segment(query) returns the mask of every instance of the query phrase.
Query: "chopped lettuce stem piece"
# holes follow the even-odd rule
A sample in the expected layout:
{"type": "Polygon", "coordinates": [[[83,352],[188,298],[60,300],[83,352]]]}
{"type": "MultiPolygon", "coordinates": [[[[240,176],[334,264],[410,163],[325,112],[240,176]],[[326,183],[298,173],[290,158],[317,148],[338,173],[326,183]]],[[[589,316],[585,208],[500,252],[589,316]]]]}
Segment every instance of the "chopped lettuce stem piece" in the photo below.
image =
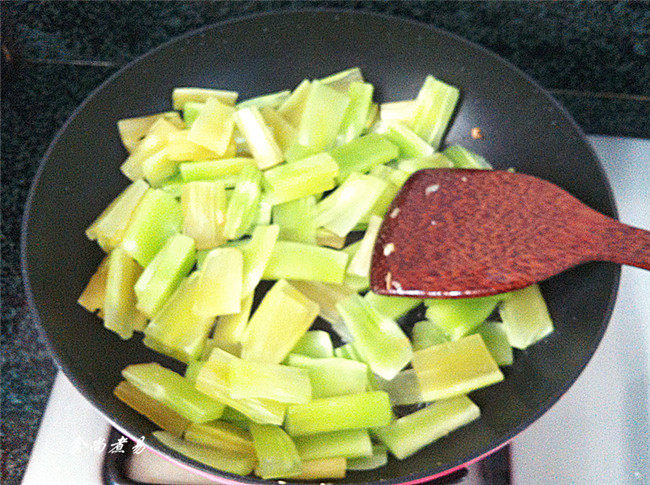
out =
{"type": "Polygon", "coordinates": [[[415,323],[413,327],[411,339],[414,350],[421,350],[431,346],[441,344],[450,340],[449,335],[434,323],[428,320],[424,320],[415,323]]]}
{"type": "Polygon", "coordinates": [[[318,304],[312,301],[284,280],[280,280],[268,291],[251,318],[247,327],[242,345],[242,358],[253,361],[273,363],[277,364],[283,361],[300,338],[308,329],[315,319],[319,311],[318,304]]]}
{"type": "Polygon", "coordinates": [[[359,293],[361,292],[368,291],[370,286],[369,282],[369,278],[359,277],[359,276],[347,274],[344,281],[345,285],[359,293]]]}
{"type": "Polygon", "coordinates": [[[218,157],[224,156],[231,142],[234,126],[234,108],[225,104],[214,98],[208,99],[189,129],[188,140],[204,147],[216,153],[218,157]]]}
{"type": "Polygon", "coordinates": [[[364,361],[369,365],[373,372],[386,379],[390,380],[411,361],[412,354],[412,348],[409,340],[394,320],[381,314],[367,301],[356,294],[339,302],[336,306],[353,338],[354,346],[364,361]]]}
{"type": "Polygon", "coordinates": [[[242,295],[252,294],[262,277],[271,258],[278,238],[279,228],[277,225],[259,225],[253,231],[251,237],[245,247],[241,248],[243,256],[243,274],[242,295]]]}
{"type": "Polygon", "coordinates": [[[238,92],[205,88],[187,87],[177,87],[172,92],[172,104],[174,110],[183,110],[186,103],[190,102],[201,103],[205,103],[210,99],[215,98],[220,101],[220,102],[230,106],[234,105],[238,96],[238,92]]]}
{"type": "Polygon", "coordinates": [[[168,135],[168,142],[165,148],[169,160],[177,163],[187,161],[198,161],[217,158],[216,153],[208,149],[189,140],[188,137],[191,130],[185,129],[168,135]]]}
{"type": "Polygon", "coordinates": [[[86,229],[86,236],[91,240],[96,240],[105,251],[109,251],[120,245],[121,242],[136,209],[150,186],[143,180],[137,180],[130,185],[116,198],[107,207],[91,225],[86,229]]]}
{"type": "Polygon", "coordinates": [[[373,97],[374,89],[373,85],[368,83],[354,81],[350,83],[347,94],[350,98],[350,103],[346,111],[341,124],[341,129],[338,138],[339,143],[346,143],[351,141],[361,135],[365,128],[368,119],[373,97]]]}
{"type": "MultiPolygon", "coordinates": [[[[198,372],[203,364],[203,360],[190,360],[187,365],[184,373],[184,377],[191,382],[195,382],[198,372]]],[[[209,352],[204,352],[206,359],[209,355],[209,352]]],[[[202,354],[202,359],[204,358],[202,354]]]]}
{"type": "Polygon", "coordinates": [[[254,222],[246,233],[247,235],[251,235],[254,230],[256,226],[262,225],[264,226],[271,225],[272,219],[272,214],[273,204],[270,203],[262,193],[260,199],[258,209],[254,222]]]}
{"type": "Polygon", "coordinates": [[[350,341],[351,337],[342,319],[335,306],[338,302],[356,293],[355,289],[353,289],[344,284],[333,284],[311,281],[305,281],[291,280],[291,284],[309,298],[319,305],[319,316],[329,322],[335,332],[345,341],[350,341]]]}
{"type": "Polygon", "coordinates": [[[115,388],[113,392],[118,399],[160,427],[177,437],[182,437],[186,429],[190,426],[191,422],[187,419],[168,407],[144,393],[127,381],[121,381],[115,388]]]}
{"type": "Polygon", "coordinates": [[[214,249],[208,253],[200,272],[200,276],[195,295],[196,300],[193,309],[193,313],[206,317],[211,317],[239,313],[241,309],[242,288],[243,280],[243,255],[239,249],[226,247],[214,249]]]}
{"type": "Polygon", "coordinates": [[[422,394],[417,376],[413,369],[408,369],[400,372],[391,380],[385,380],[375,375],[375,383],[379,389],[388,393],[392,405],[409,405],[427,402],[427,398],[422,394]]]}
{"type": "Polygon", "coordinates": [[[540,291],[539,286],[537,284],[512,292],[500,306],[499,311],[509,341],[512,346],[519,349],[524,349],[540,340],[552,332],[554,328],[547,306],[540,291]]]}
{"type": "Polygon", "coordinates": [[[383,219],[397,194],[398,194],[400,187],[391,181],[378,177],[386,181],[386,187],[378,198],[373,206],[369,211],[362,219],[360,223],[369,222],[371,216],[377,216],[383,219]]]}
{"type": "Polygon", "coordinates": [[[268,127],[272,132],[276,141],[283,153],[285,153],[295,142],[297,135],[297,129],[284,117],[271,107],[266,106],[259,109],[268,127]]]}
{"type": "Polygon", "coordinates": [[[365,128],[366,130],[370,130],[377,120],[379,115],[379,104],[374,102],[370,104],[370,107],[368,113],[368,118],[367,116],[365,128]]]}
{"type": "Polygon", "coordinates": [[[235,424],[243,425],[247,426],[247,423],[251,420],[247,416],[242,413],[231,407],[227,406],[224,410],[223,414],[220,418],[221,421],[229,422],[235,424]]]}
{"type": "Polygon", "coordinates": [[[214,321],[214,317],[198,315],[192,312],[195,300],[197,287],[200,277],[199,273],[195,272],[184,279],[159,312],[156,313],[145,330],[145,336],[143,343],[147,346],[157,351],[186,363],[198,359],[202,352],[210,329],[214,321]]]}
{"type": "Polygon", "coordinates": [[[230,198],[226,212],[226,219],[224,227],[224,234],[227,239],[238,239],[244,235],[254,221],[258,210],[261,193],[260,183],[262,176],[260,170],[255,167],[248,166],[243,168],[230,198]]]}
{"type": "Polygon", "coordinates": [[[234,358],[229,365],[230,396],[235,399],[248,398],[263,398],[285,403],[304,403],[310,401],[312,392],[308,372],[302,369],[274,364],[252,362],[234,358]]]}
{"type": "Polygon", "coordinates": [[[252,154],[257,164],[260,169],[266,169],[277,165],[283,161],[283,153],[275,138],[273,133],[267,125],[262,115],[257,107],[251,106],[243,108],[237,110],[234,116],[236,125],[242,133],[252,154]]]}
{"type": "Polygon", "coordinates": [[[244,157],[237,157],[233,158],[194,162],[180,163],[179,170],[182,178],[185,182],[210,180],[239,175],[245,167],[255,166],[255,159],[244,157]]]}
{"type": "Polygon", "coordinates": [[[363,392],[367,389],[368,381],[367,365],[343,358],[312,358],[297,354],[290,354],[286,361],[288,365],[307,370],[310,379],[313,398],[322,398],[340,395],[353,394],[363,392]]]}
{"type": "Polygon", "coordinates": [[[120,169],[125,176],[131,180],[134,181],[143,177],[142,162],[146,159],[162,149],[166,145],[169,134],[176,133],[180,130],[173,124],[162,117],[154,122],[145,136],[129,155],[125,161],[121,166],[120,169]]]}
{"type": "Polygon", "coordinates": [[[348,459],[346,466],[347,470],[370,470],[380,468],[387,464],[388,460],[387,449],[384,445],[373,445],[372,450],[372,455],[368,457],[363,457],[351,459],[348,459]]]}
{"type": "Polygon", "coordinates": [[[205,103],[201,102],[187,101],[183,106],[182,111],[183,115],[183,119],[187,128],[191,127],[192,124],[199,114],[205,103]]]}
{"type": "Polygon", "coordinates": [[[181,234],[175,234],[167,240],[165,244],[141,274],[134,287],[137,298],[137,308],[150,317],[154,315],[162,306],[179,284],[181,279],[189,273],[195,262],[195,244],[193,239],[181,234]]]}
{"type": "Polygon", "coordinates": [[[298,341],[291,351],[292,353],[314,358],[322,358],[333,357],[333,345],[329,333],[322,330],[312,330],[305,333],[298,341]]]}
{"type": "Polygon", "coordinates": [[[278,108],[278,113],[287,119],[291,124],[297,128],[300,124],[306,101],[311,90],[311,81],[305,79],[293,90],[291,94],[278,108]]]}
{"type": "Polygon", "coordinates": [[[230,423],[221,421],[215,421],[205,424],[200,424],[194,423],[190,424],[185,432],[184,437],[187,441],[193,442],[201,445],[224,450],[253,455],[254,451],[252,436],[248,431],[230,423]]]}
{"type": "Polygon", "coordinates": [[[292,436],[300,436],[351,429],[362,429],[389,425],[392,419],[392,412],[388,394],[382,391],[369,392],[311,400],[310,403],[290,405],[287,410],[287,415],[285,423],[285,430],[292,436]]]}
{"type": "Polygon", "coordinates": [[[182,191],[182,188],[185,183],[181,178],[180,174],[176,174],[163,182],[158,188],[163,191],[171,195],[176,199],[180,199],[182,191]]]}
{"type": "Polygon", "coordinates": [[[303,460],[313,460],[317,459],[338,457],[351,458],[366,457],[372,455],[372,445],[368,431],[365,429],[347,430],[303,436],[295,438],[295,444],[299,454],[303,460]]]}
{"type": "Polygon", "coordinates": [[[262,479],[283,478],[301,473],[303,469],[301,459],[297,452],[295,444],[289,435],[278,426],[251,423],[249,427],[253,440],[254,448],[258,463],[256,469],[256,471],[262,479]]]}
{"type": "Polygon", "coordinates": [[[317,228],[315,222],[315,212],[316,200],[314,196],[309,196],[279,204],[273,206],[272,213],[273,222],[279,226],[279,236],[280,240],[299,242],[309,244],[315,244],[317,228]]]}
{"type": "Polygon", "coordinates": [[[178,167],[178,162],[171,159],[169,155],[169,145],[142,161],[142,169],[144,177],[152,187],[158,187],[167,179],[175,175],[178,167]]]}
{"type": "Polygon", "coordinates": [[[233,399],[230,395],[229,372],[229,363],[239,358],[218,348],[214,348],[208,360],[203,364],[196,376],[195,385],[197,389],[214,399],[234,409],[256,423],[281,425],[284,421],[286,406],[285,404],[270,400],[253,398],[239,399],[233,399]]]}
{"type": "Polygon", "coordinates": [[[406,297],[393,297],[376,294],[372,292],[368,292],[363,298],[367,302],[377,311],[388,318],[395,320],[399,318],[419,305],[423,301],[419,299],[406,297]]]}
{"type": "Polygon", "coordinates": [[[417,135],[432,145],[434,149],[438,149],[455,108],[459,97],[459,90],[429,75],[425,80],[421,89],[416,99],[412,117],[410,121],[410,126],[417,135]]]}
{"type": "Polygon", "coordinates": [[[400,101],[381,103],[379,107],[379,117],[382,122],[391,122],[395,121],[397,122],[408,123],[412,118],[415,106],[415,100],[403,100],[405,101],[400,101]]]}
{"type": "Polygon", "coordinates": [[[427,319],[433,322],[445,332],[454,340],[470,333],[479,325],[486,320],[495,309],[500,301],[504,299],[505,294],[484,297],[453,299],[429,299],[424,302],[427,308],[425,315],[427,319]]]}
{"type": "Polygon", "coordinates": [[[240,312],[219,317],[212,338],[215,346],[234,354],[240,354],[241,340],[243,336],[250,316],[253,300],[253,294],[251,293],[242,299],[240,312]]]}
{"type": "Polygon", "coordinates": [[[437,152],[429,156],[417,158],[403,159],[398,161],[397,166],[398,170],[410,175],[419,170],[435,168],[452,168],[453,164],[446,156],[441,153],[437,152]]]}
{"type": "Polygon", "coordinates": [[[453,163],[454,168],[486,169],[492,169],[491,164],[484,158],[477,154],[470,151],[459,145],[453,145],[446,148],[443,152],[453,163]]]}
{"type": "Polygon", "coordinates": [[[108,266],[109,256],[105,256],[100,263],[97,269],[90,279],[82,293],[77,300],[78,304],[88,311],[92,313],[99,311],[103,313],[108,272],[108,266]]]}
{"type": "Polygon", "coordinates": [[[480,334],[488,350],[498,365],[501,366],[511,365],[513,362],[513,350],[508,340],[506,331],[503,324],[499,322],[486,322],[476,329],[476,333],[480,334]]]}
{"type": "Polygon", "coordinates": [[[235,108],[239,109],[253,106],[259,108],[268,107],[275,108],[279,106],[290,96],[291,92],[286,90],[254,97],[238,103],[235,108]]]}
{"type": "Polygon", "coordinates": [[[316,204],[316,222],[319,227],[323,227],[342,237],[346,236],[373,206],[386,187],[386,182],[372,176],[353,173],[336,190],[316,204]]]}
{"type": "Polygon", "coordinates": [[[263,279],[274,280],[283,278],[287,279],[317,281],[341,284],[344,280],[348,257],[347,253],[328,248],[287,241],[278,241],[275,245],[269,261],[264,271],[263,279]]]}
{"type": "Polygon", "coordinates": [[[428,400],[444,399],[468,393],[480,388],[502,381],[504,377],[497,364],[492,357],[479,334],[474,334],[455,341],[447,342],[429,347],[415,352],[413,356],[413,367],[418,378],[423,396],[428,400]]]}
{"type": "Polygon", "coordinates": [[[312,480],[335,479],[341,479],[345,478],[347,462],[344,457],[333,457],[329,458],[326,458],[314,460],[307,460],[302,462],[302,473],[288,477],[294,480],[312,480]]]}
{"type": "Polygon", "coordinates": [[[394,144],[399,148],[399,156],[403,158],[424,157],[432,155],[434,151],[433,147],[415,133],[406,125],[397,121],[390,121],[382,125],[380,133],[382,133],[394,144]]]}
{"type": "Polygon", "coordinates": [[[190,381],[176,373],[155,363],[128,365],[122,372],[123,377],[130,383],[150,397],[162,403],[192,422],[204,423],[219,418],[224,408],[223,404],[211,398],[195,389],[190,381]]]}
{"type": "Polygon", "coordinates": [[[223,184],[216,182],[189,182],[184,185],[181,192],[181,204],[183,216],[182,232],[195,240],[197,249],[210,249],[220,245],[224,242],[223,227],[225,223],[226,193],[223,184]]]}
{"type": "Polygon", "coordinates": [[[116,333],[123,339],[131,338],[134,330],[142,330],[146,323],[146,318],[136,307],[136,297],[133,287],[143,269],[123,249],[118,247],[111,252],[108,258],[108,267],[103,311],[104,327],[116,333]]]}
{"type": "Polygon", "coordinates": [[[360,68],[354,67],[343,71],[332,74],[319,80],[322,83],[334,89],[344,92],[348,92],[351,84],[355,82],[363,83],[364,79],[360,68]]]}
{"type": "Polygon", "coordinates": [[[316,230],[316,244],[319,246],[323,246],[330,247],[336,249],[342,249],[344,246],[346,241],[346,237],[339,236],[332,232],[327,229],[321,227],[316,230]]]}
{"type": "Polygon", "coordinates": [[[477,419],[480,415],[480,410],[466,395],[437,402],[415,412],[394,421],[386,427],[373,429],[372,433],[399,459],[404,459],[426,446],[455,430],[477,419]]]}
{"type": "Polygon", "coordinates": [[[244,476],[249,474],[253,471],[255,464],[255,457],[249,454],[239,453],[204,446],[194,443],[179,439],[171,434],[164,431],[155,431],[151,434],[160,442],[179,453],[189,458],[219,470],[244,476]]]}
{"type": "Polygon", "coordinates": [[[143,116],[119,120],[117,123],[118,130],[122,143],[128,152],[132,152],[147,133],[155,121],[160,118],[164,118],[168,122],[180,129],[184,129],[184,123],[178,112],[173,111],[166,112],[143,116]]]}
{"type": "Polygon", "coordinates": [[[362,277],[369,277],[372,254],[374,249],[375,243],[382,221],[382,219],[378,216],[373,215],[369,218],[368,227],[361,242],[358,249],[351,258],[350,262],[346,273],[362,277]]]}
{"type": "Polygon", "coordinates": [[[338,173],[339,168],[335,160],[328,153],[322,153],[291,163],[278,166],[264,172],[264,185],[268,193],[268,200],[274,204],[278,204],[320,193],[336,187],[334,179],[338,173]]]}
{"type": "Polygon", "coordinates": [[[182,215],[180,205],[174,197],[163,191],[149,188],[136,208],[121,242],[121,247],[143,267],[149,264],[155,255],[161,248],[169,237],[180,231],[182,215]]]}
{"type": "Polygon", "coordinates": [[[370,133],[352,140],[345,144],[332,149],[330,153],[339,166],[339,170],[338,181],[341,182],[347,179],[350,174],[354,172],[364,173],[370,171],[373,167],[385,164],[398,157],[399,152],[399,148],[382,135],[375,133],[370,133]]]}
{"type": "Polygon", "coordinates": [[[349,360],[356,360],[351,356],[350,351],[351,346],[350,344],[346,344],[341,346],[334,349],[334,355],[339,358],[349,360]]]}
{"type": "Polygon", "coordinates": [[[317,153],[332,147],[338,134],[350,100],[348,95],[331,88],[319,81],[315,80],[311,84],[311,88],[307,97],[298,129],[297,143],[312,153],[317,153]]]}

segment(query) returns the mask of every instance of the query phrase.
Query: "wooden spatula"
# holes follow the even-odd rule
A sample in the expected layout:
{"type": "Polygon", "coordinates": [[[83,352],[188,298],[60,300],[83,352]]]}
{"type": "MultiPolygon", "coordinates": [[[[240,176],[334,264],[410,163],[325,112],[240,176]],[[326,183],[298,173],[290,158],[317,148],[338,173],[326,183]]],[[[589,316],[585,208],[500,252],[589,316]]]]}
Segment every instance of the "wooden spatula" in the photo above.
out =
{"type": "Polygon", "coordinates": [[[524,287],[587,261],[608,261],[650,269],[650,232],[623,224],[588,207],[556,185],[532,176],[504,171],[447,169],[433,169],[418,171],[407,181],[393,202],[385,217],[374,248],[370,278],[372,291],[381,294],[433,298],[477,297],[500,293],[524,287]]]}

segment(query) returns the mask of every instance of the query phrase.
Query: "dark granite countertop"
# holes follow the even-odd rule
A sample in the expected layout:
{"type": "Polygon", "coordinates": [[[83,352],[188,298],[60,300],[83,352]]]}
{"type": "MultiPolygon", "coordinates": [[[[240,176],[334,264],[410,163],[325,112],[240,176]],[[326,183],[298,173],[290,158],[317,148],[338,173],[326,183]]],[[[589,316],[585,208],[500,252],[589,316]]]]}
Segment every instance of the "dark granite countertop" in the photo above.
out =
{"type": "Polygon", "coordinates": [[[176,35],[210,23],[253,12],[321,6],[377,11],[420,20],[459,34],[502,55],[548,88],[568,109],[587,133],[650,137],[650,8],[647,2],[530,2],[364,2],[249,2],[31,2],[8,1],[1,4],[3,49],[7,46],[14,62],[3,64],[1,128],[3,178],[2,211],[2,462],[1,475],[4,484],[20,481],[56,371],[28,313],[19,268],[19,242],[20,220],[30,181],[49,142],[70,113],[94,87],[128,61],[176,35]]]}

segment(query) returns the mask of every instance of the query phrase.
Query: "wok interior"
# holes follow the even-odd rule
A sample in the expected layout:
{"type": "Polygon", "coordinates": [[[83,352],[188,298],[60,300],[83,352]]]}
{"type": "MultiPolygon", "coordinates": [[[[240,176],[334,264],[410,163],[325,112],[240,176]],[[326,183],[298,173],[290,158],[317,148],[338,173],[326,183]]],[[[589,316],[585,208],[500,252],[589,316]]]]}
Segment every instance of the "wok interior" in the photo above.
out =
{"type": "MultiPolygon", "coordinates": [[[[452,36],[406,21],[364,14],[320,12],[260,16],[212,27],[177,40],[133,64],[101,88],[75,115],[53,146],[34,192],[26,241],[27,272],[37,312],[56,359],[73,383],[111,420],[134,436],[145,436],[149,444],[206,471],[215,471],[158,446],[150,435],[155,426],[112,396],[112,390],[120,380],[120,371],[128,364],[157,361],[178,371],[185,367],[144,347],[139,336],[125,342],[103,328],[100,321],[77,305],[75,300],[102,257],[99,248],[84,237],[84,230],[128,182],[117,169],[127,153],[120,143],[115,123],[118,119],[170,109],[170,93],[174,86],[201,86],[238,90],[241,99],[294,86],[304,78],[320,77],[356,65],[376,87],[378,100],[412,99],[427,73],[461,88],[461,104],[445,142],[458,143],[486,157],[497,168],[513,168],[555,182],[592,207],[608,215],[615,215],[607,183],[596,159],[570,120],[536,86],[492,55],[452,36]],[[470,130],[478,125],[485,135],[481,141],[470,138],[470,130]]],[[[481,418],[405,460],[391,459],[386,467],[371,471],[349,472],[345,482],[406,481],[438,473],[492,450],[532,422],[566,390],[586,364],[604,332],[618,280],[618,266],[592,262],[553,278],[541,285],[557,328],[552,335],[524,352],[516,352],[514,365],[504,368],[505,381],[469,395],[481,407],[481,418]]],[[[406,329],[422,316],[412,313],[402,321],[406,329]]],[[[239,481],[264,482],[250,477],[239,481]]]]}

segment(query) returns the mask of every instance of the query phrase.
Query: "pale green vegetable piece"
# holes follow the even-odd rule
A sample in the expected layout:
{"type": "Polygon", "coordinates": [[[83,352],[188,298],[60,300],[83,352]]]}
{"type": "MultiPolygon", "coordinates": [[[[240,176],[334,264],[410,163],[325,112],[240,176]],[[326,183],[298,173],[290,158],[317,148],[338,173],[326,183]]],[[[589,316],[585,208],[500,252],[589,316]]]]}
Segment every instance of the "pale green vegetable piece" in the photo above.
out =
{"type": "Polygon", "coordinates": [[[372,433],[399,459],[404,459],[426,446],[455,430],[477,419],[480,415],[480,410],[474,403],[465,396],[441,401],[431,404],[425,408],[396,420],[386,427],[373,429],[372,433]]]}
{"type": "Polygon", "coordinates": [[[421,350],[428,347],[446,342],[450,340],[449,336],[439,327],[434,323],[428,320],[423,320],[414,324],[411,339],[414,350],[421,350]]]}
{"type": "Polygon", "coordinates": [[[415,100],[405,100],[403,101],[398,101],[381,103],[379,109],[379,117],[382,122],[390,122],[395,121],[397,122],[408,123],[412,118],[415,106],[415,100]]]}
{"type": "Polygon", "coordinates": [[[235,123],[243,135],[250,150],[260,169],[266,169],[276,165],[282,162],[284,158],[282,151],[273,133],[266,123],[259,109],[254,106],[248,106],[237,110],[234,115],[235,123]]]}
{"type": "Polygon", "coordinates": [[[183,117],[186,127],[190,127],[199,114],[205,103],[201,102],[188,101],[184,104],[182,109],[183,117]]]}
{"type": "Polygon", "coordinates": [[[99,317],[103,314],[103,310],[105,299],[106,283],[107,281],[109,256],[107,255],[101,261],[96,271],[92,276],[76,302],[89,312],[93,313],[98,312],[99,317]]]}
{"type": "Polygon", "coordinates": [[[283,153],[287,151],[289,147],[293,145],[297,136],[297,128],[288,121],[285,117],[278,113],[278,111],[268,106],[260,108],[260,110],[266,124],[273,134],[276,141],[283,153]]]}
{"type": "Polygon", "coordinates": [[[333,357],[333,345],[329,333],[321,330],[312,330],[305,333],[298,341],[291,352],[295,354],[299,354],[307,357],[318,358],[322,358],[333,357]]]}
{"type": "Polygon", "coordinates": [[[359,83],[363,83],[364,79],[360,68],[354,67],[343,71],[332,74],[319,80],[322,83],[334,89],[344,92],[348,92],[351,84],[356,82],[359,83]]]}
{"type": "Polygon", "coordinates": [[[163,118],[168,122],[180,129],[184,129],[184,122],[175,110],[166,112],[119,120],[117,126],[121,141],[128,152],[132,152],[146,135],[151,127],[158,119],[163,118]]]}
{"type": "Polygon", "coordinates": [[[225,222],[226,200],[226,192],[223,184],[216,182],[190,182],[182,186],[181,195],[181,204],[183,216],[182,232],[195,240],[197,249],[211,249],[225,242],[223,231],[225,222]]]}
{"type": "Polygon", "coordinates": [[[376,375],[373,382],[377,387],[377,389],[382,390],[388,393],[392,405],[409,405],[422,403],[431,401],[428,396],[422,393],[416,373],[413,369],[408,369],[400,372],[392,379],[388,381],[376,375]]]}
{"type": "Polygon", "coordinates": [[[427,319],[433,322],[450,336],[453,341],[470,333],[479,325],[487,319],[497,306],[499,302],[505,298],[504,294],[484,297],[451,299],[431,299],[424,301],[427,308],[425,315],[427,319]]]}
{"type": "Polygon", "coordinates": [[[263,275],[273,253],[278,238],[279,230],[278,225],[259,225],[253,231],[251,237],[245,246],[241,248],[243,259],[243,274],[242,295],[252,294],[263,275]]]}
{"type": "Polygon", "coordinates": [[[513,362],[513,351],[508,339],[507,333],[502,323],[498,322],[486,322],[476,329],[476,333],[480,334],[488,350],[496,362],[500,366],[511,365],[513,362]]]}
{"type": "Polygon", "coordinates": [[[231,353],[235,350],[239,350],[241,342],[243,336],[250,316],[253,300],[253,294],[251,293],[242,299],[240,312],[228,315],[224,315],[218,318],[212,339],[215,346],[231,353]]]}
{"type": "MultiPolygon", "coordinates": [[[[248,431],[230,423],[222,421],[215,421],[204,424],[193,423],[189,425],[184,435],[185,440],[209,447],[250,455],[254,455],[254,449],[251,435],[248,431]]],[[[224,418],[222,413],[221,419],[224,418]]]]}
{"type": "Polygon", "coordinates": [[[379,132],[384,134],[388,139],[399,148],[399,156],[403,158],[422,157],[431,156],[434,152],[433,147],[415,133],[406,125],[397,121],[391,121],[381,125],[379,132]]]}
{"type": "Polygon", "coordinates": [[[317,459],[338,457],[351,458],[366,457],[372,455],[372,445],[368,431],[364,429],[347,430],[296,437],[294,441],[301,459],[306,460],[313,460],[317,459]]]}
{"type": "Polygon", "coordinates": [[[321,227],[316,230],[316,244],[319,246],[323,246],[330,247],[336,249],[341,249],[344,247],[346,240],[346,236],[340,236],[327,229],[321,227]]]}
{"type": "Polygon", "coordinates": [[[346,253],[332,249],[287,241],[278,241],[275,245],[269,261],[264,271],[263,279],[285,279],[317,281],[340,284],[344,280],[348,257],[346,253]]]}
{"type": "Polygon", "coordinates": [[[357,250],[351,258],[350,262],[347,269],[347,273],[361,277],[369,277],[372,255],[376,239],[383,219],[374,215],[369,218],[368,227],[360,244],[357,250]]]}
{"type": "Polygon", "coordinates": [[[480,388],[502,381],[504,377],[497,364],[491,356],[480,335],[474,334],[455,341],[446,342],[417,351],[413,354],[413,367],[417,375],[421,390],[428,400],[444,399],[468,393],[480,388]]]}
{"type": "Polygon", "coordinates": [[[232,140],[234,125],[234,108],[225,104],[214,98],[209,98],[192,124],[187,139],[216,153],[219,157],[224,156],[232,140]]]}
{"type": "Polygon", "coordinates": [[[291,124],[297,128],[300,124],[306,101],[311,90],[311,82],[305,78],[294,90],[291,94],[278,108],[278,113],[287,119],[291,124]]]}
{"type": "Polygon", "coordinates": [[[540,340],[552,332],[554,328],[549,312],[538,285],[535,284],[523,289],[512,292],[506,300],[500,305],[499,312],[509,341],[512,346],[519,349],[524,349],[540,340]]]}
{"type": "Polygon", "coordinates": [[[486,169],[493,169],[489,162],[483,157],[464,148],[464,147],[457,145],[453,145],[446,148],[443,152],[449,159],[451,159],[455,168],[486,169]]]}
{"type": "Polygon", "coordinates": [[[302,369],[274,364],[254,362],[238,359],[233,359],[229,364],[229,372],[230,394],[233,399],[250,398],[263,398],[285,403],[304,403],[311,401],[312,391],[308,372],[302,369]]]}
{"type": "Polygon", "coordinates": [[[288,477],[293,480],[304,480],[308,481],[312,480],[335,479],[341,479],[345,478],[346,468],[346,459],[342,457],[332,457],[313,460],[304,460],[302,463],[302,473],[288,477]]]}
{"type": "Polygon", "coordinates": [[[230,198],[226,212],[226,218],[224,226],[224,236],[228,239],[237,239],[244,235],[254,221],[257,215],[261,194],[261,189],[260,184],[262,175],[259,169],[249,166],[243,168],[238,177],[238,179],[230,198]]]}
{"type": "Polygon", "coordinates": [[[374,88],[372,84],[356,81],[352,81],[349,86],[347,93],[350,98],[350,102],[343,118],[340,131],[338,138],[339,143],[346,143],[358,137],[365,129],[372,103],[374,88]]]}
{"type": "Polygon", "coordinates": [[[439,152],[423,157],[402,159],[397,162],[397,169],[403,173],[410,175],[419,170],[425,169],[446,168],[453,168],[453,163],[445,155],[439,152]]]}
{"type": "Polygon", "coordinates": [[[416,99],[412,117],[410,121],[410,126],[416,134],[432,145],[434,149],[438,148],[453,113],[459,97],[459,90],[429,75],[425,80],[421,89],[416,99]]]}
{"type": "Polygon", "coordinates": [[[315,244],[316,240],[316,233],[315,212],[316,200],[314,196],[310,196],[275,205],[274,204],[272,211],[273,222],[278,225],[280,229],[279,238],[282,240],[300,242],[310,244],[315,244]]]}
{"type": "Polygon", "coordinates": [[[406,297],[393,297],[376,294],[372,292],[368,292],[363,298],[367,302],[377,311],[388,318],[396,320],[419,305],[422,301],[421,299],[406,297]]]}
{"type": "Polygon", "coordinates": [[[177,133],[179,130],[176,126],[168,121],[163,116],[154,122],[149,129],[145,137],[140,141],[121,166],[120,169],[124,175],[132,181],[136,181],[144,176],[142,166],[142,162],[146,159],[162,149],[167,143],[169,135],[173,133],[177,133]]]}
{"type": "Polygon", "coordinates": [[[351,173],[356,172],[361,173],[365,173],[369,171],[374,167],[383,165],[398,157],[399,153],[399,148],[388,140],[385,136],[375,133],[369,133],[346,143],[331,150],[330,154],[338,164],[340,169],[338,177],[339,182],[345,181],[351,173]]]}
{"type": "Polygon", "coordinates": [[[183,110],[187,102],[200,103],[204,103],[210,99],[214,98],[227,105],[233,106],[238,98],[238,93],[233,91],[220,90],[207,88],[185,87],[177,87],[172,92],[172,104],[174,110],[183,110]]]}
{"type": "Polygon", "coordinates": [[[201,270],[195,296],[196,300],[192,312],[202,316],[217,316],[237,313],[241,311],[242,286],[243,282],[243,258],[242,253],[238,248],[215,248],[208,253],[201,270]]]}
{"type": "Polygon", "coordinates": [[[253,471],[255,464],[255,457],[247,454],[232,452],[205,446],[182,440],[165,431],[155,431],[151,434],[159,441],[170,448],[187,457],[219,470],[244,476],[249,474],[253,471]]]}
{"type": "Polygon", "coordinates": [[[182,180],[186,182],[194,181],[217,180],[239,175],[244,168],[256,165],[254,159],[246,157],[237,157],[233,158],[227,158],[215,160],[181,163],[179,169],[182,180]]]}
{"type": "Polygon", "coordinates": [[[251,423],[249,427],[253,440],[254,448],[258,463],[255,470],[262,479],[283,478],[298,474],[303,471],[301,459],[291,438],[278,426],[251,423]]]}
{"type": "Polygon", "coordinates": [[[286,90],[254,97],[238,103],[235,107],[239,109],[252,106],[259,108],[268,107],[275,108],[279,106],[290,96],[291,92],[286,90]]]}
{"type": "Polygon", "coordinates": [[[278,363],[282,362],[300,338],[312,324],[318,313],[318,305],[284,280],[280,280],[268,291],[251,318],[247,327],[242,347],[242,358],[259,362],[278,363]]]}
{"type": "Polygon", "coordinates": [[[387,464],[388,460],[387,449],[384,445],[373,445],[372,450],[372,455],[368,457],[363,457],[347,460],[347,470],[370,470],[379,468],[387,464]]]}
{"type": "Polygon", "coordinates": [[[343,358],[312,358],[296,354],[290,354],[285,362],[289,365],[307,370],[310,379],[313,399],[364,392],[368,385],[368,367],[363,363],[343,358]]]}

